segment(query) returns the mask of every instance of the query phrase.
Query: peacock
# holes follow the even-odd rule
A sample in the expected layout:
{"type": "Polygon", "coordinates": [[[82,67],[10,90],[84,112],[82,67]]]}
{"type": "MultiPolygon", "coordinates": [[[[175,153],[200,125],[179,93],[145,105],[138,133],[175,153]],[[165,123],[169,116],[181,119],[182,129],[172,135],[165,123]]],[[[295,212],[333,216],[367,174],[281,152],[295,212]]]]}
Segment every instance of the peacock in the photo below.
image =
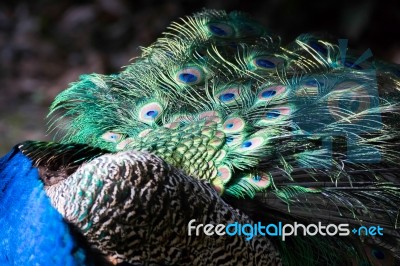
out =
{"type": "Polygon", "coordinates": [[[26,220],[18,221],[17,228],[13,225],[17,216],[45,219],[47,225],[56,225],[60,230],[51,230],[38,220],[38,226],[52,239],[34,239],[47,245],[58,236],[69,246],[53,246],[56,258],[59,250],[76,265],[104,264],[159,265],[394,265],[400,263],[400,144],[400,69],[397,65],[373,59],[370,49],[363,53],[349,49],[345,39],[336,40],[320,34],[302,34],[288,45],[245,13],[205,10],[171,24],[162,37],[147,48],[119,73],[110,75],[92,74],[83,75],[57,96],[49,109],[50,131],[55,132],[58,142],[27,141],[17,145],[0,163],[1,183],[1,225],[7,233],[3,236],[0,259],[10,265],[19,258],[13,251],[30,233],[12,242],[14,231],[31,229],[26,220]],[[256,235],[250,239],[243,235],[188,235],[189,222],[194,219],[199,224],[293,224],[348,224],[350,230],[362,227],[379,226],[384,234],[368,234],[293,236],[283,239],[279,237],[256,235]],[[13,208],[18,204],[44,204],[38,210],[13,208]],[[32,196],[19,203],[19,195],[27,193],[32,196]],[[12,208],[14,217],[6,212],[12,208]],[[22,164],[25,170],[16,169],[22,164]]]}

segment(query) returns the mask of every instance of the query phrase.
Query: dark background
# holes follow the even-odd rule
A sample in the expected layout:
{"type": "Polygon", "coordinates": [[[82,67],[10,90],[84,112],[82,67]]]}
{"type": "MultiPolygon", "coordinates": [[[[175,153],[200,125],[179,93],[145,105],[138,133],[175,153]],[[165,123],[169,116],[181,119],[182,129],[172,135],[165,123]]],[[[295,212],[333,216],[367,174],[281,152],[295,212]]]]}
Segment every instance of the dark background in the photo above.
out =
{"type": "Polygon", "coordinates": [[[200,10],[204,7],[209,8],[246,11],[273,32],[282,36],[285,44],[302,33],[319,31],[328,33],[341,38],[348,38],[350,47],[362,50],[370,48],[376,57],[400,64],[400,4],[395,1],[354,1],[350,3],[342,0],[313,2],[309,1],[279,0],[263,1],[261,5],[255,1],[232,0],[228,1],[217,0],[201,1],[144,1],[110,0],[84,1],[63,0],[57,1],[40,0],[36,1],[14,1],[8,4],[3,1],[0,5],[0,156],[15,144],[25,139],[48,140],[52,137],[46,135],[46,115],[52,99],[71,82],[76,80],[80,74],[96,72],[101,73],[114,73],[127,63],[129,59],[139,54],[138,46],[148,46],[161,34],[171,21],[200,10]]]}

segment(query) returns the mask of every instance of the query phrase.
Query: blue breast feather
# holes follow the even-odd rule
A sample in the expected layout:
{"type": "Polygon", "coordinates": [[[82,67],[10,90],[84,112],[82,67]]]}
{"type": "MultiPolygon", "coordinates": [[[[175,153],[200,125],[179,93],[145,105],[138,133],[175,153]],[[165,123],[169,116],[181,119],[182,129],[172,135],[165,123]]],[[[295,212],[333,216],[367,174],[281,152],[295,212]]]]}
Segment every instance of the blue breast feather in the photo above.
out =
{"type": "Polygon", "coordinates": [[[68,225],[63,219],[61,215],[52,206],[44,191],[42,182],[40,181],[37,168],[33,167],[32,162],[15,147],[6,155],[0,159],[0,265],[65,265],[69,266],[80,265],[85,265],[85,251],[77,245],[68,225]]]}

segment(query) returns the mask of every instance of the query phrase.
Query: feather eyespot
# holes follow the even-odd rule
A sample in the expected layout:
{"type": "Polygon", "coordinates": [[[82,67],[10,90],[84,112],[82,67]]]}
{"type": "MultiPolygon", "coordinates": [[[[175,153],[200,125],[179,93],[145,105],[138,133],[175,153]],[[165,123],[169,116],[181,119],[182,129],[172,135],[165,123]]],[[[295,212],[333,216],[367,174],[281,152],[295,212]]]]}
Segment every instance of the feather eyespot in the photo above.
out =
{"type": "Polygon", "coordinates": [[[269,119],[274,119],[280,116],[281,114],[281,113],[279,109],[273,109],[275,110],[271,110],[267,112],[266,113],[265,117],[269,119]]]}
{"type": "Polygon", "coordinates": [[[274,119],[275,118],[282,116],[286,116],[290,114],[291,110],[291,108],[289,107],[280,107],[266,112],[266,117],[270,116],[270,117],[274,119]]]}
{"type": "Polygon", "coordinates": [[[254,177],[252,178],[255,183],[257,183],[261,180],[261,176],[257,175],[254,175],[256,176],[252,176],[254,177]]]}
{"type": "Polygon", "coordinates": [[[150,123],[151,123],[158,119],[161,114],[163,110],[162,106],[158,103],[156,102],[153,102],[143,105],[139,111],[139,120],[143,122],[150,123]]]}
{"type": "Polygon", "coordinates": [[[240,99],[239,88],[235,87],[234,87],[222,91],[216,95],[216,99],[221,102],[228,105],[230,104],[234,104],[240,101],[240,99]]]}
{"type": "Polygon", "coordinates": [[[224,102],[230,101],[234,99],[235,98],[235,94],[233,93],[223,93],[225,94],[221,94],[219,97],[220,100],[224,102]]]}
{"type": "Polygon", "coordinates": [[[211,34],[215,36],[224,38],[231,37],[234,35],[234,31],[233,27],[226,23],[218,23],[214,22],[216,23],[210,23],[207,25],[209,30],[211,34]]]}
{"type": "Polygon", "coordinates": [[[260,188],[267,188],[271,183],[270,177],[268,175],[264,174],[259,174],[252,176],[252,178],[248,178],[248,181],[254,185],[260,188]]]}
{"type": "Polygon", "coordinates": [[[276,91],[274,90],[266,90],[268,91],[264,91],[261,95],[262,98],[269,98],[273,97],[276,93],[276,91]]]}
{"type": "Polygon", "coordinates": [[[247,155],[255,155],[261,152],[263,148],[267,142],[266,138],[263,136],[254,136],[250,138],[243,141],[238,147],[237,152],[247,155]]]}
{"type": "Polygon", "coordinates": [[[275,86],[269,87],[260,91],[257,98],[262,101],[270,100],[273,98],[282,94],[286,91],[286,87],[281,85],[279,85],[275,86]]]}
{"type": "Polygon", "coordinates": [[[232,175],[232,173],[231,169],[227,166],[223,165],[224,166],[219,166],[217,169],[217,177],[221,179],[223,183],[227,183],[230,179],[232,175]]]}
{"type": "Polygon", "coordinates": [[[145,114],[146,118],[154,119],[154,118],[158,116],[158,111],[156,110],[151,110],[149,111],[145,114]]]}
{"type": "Polygon", "coordinates": [[[260,120],[255,123],[260,126],[265,126],[269,124],[273,123],[277,121],[280,121],[286,118],[290,115],[291,111],[291,108],[289,107],[276,107],[278,108],[269,109],[264,112],[260,120]]]}
{"type": "Polygon", "coordinates": [[[252,141],[245,141],[242,145],[241,147],[244,148],[248,148],[252,146],[253,145],[252,141]]]}
{"type": "Polygon", "coordinates": [[[265,139],[263,137],[257,136],[259,137],[254,137],[244,141],[240,147],[240,150],[244,152],[245,151],[249,151],[254,150],[258,148],[264,144],[265,143],[265,139]]]}
{"type": "Polygon", "coordinates": [[[268,68],[273,68],[275,67],[275,63],[267,59],[264,58],[260,58],[255,60],[255,65],[259,66],[257,67],[268,68]]]}
{"type": "Polygon", "coordinates": [[[184,83],[192,83],[196,82],[198,78],[195,74],[189,73],[180,73],[179,76],[179,80],[184,83]]]}
{"type": "Polygon", "coordinates": [[[176,81],[182,84],[191,85],[195,85],[201,83],[204,79],[204,74],[203,70],[199,67],[193,66],[189,66],[191,67],[186,67],[177,72],[176,77],[176,81]]]}
{"type": "Polygon", "coordinates": [[[280,58],[273,56],[259,56],[252,59],[252,63],[253,67],[252,68],[267,70],[272,70],[281,65],[285,61],[281,58],[280,58]]]}
{"type": "Polygon", "coordinates": [[[108,142],[112,142],[115,143],[119,142],[122,138],[122,134],[117,133],[109,131],[107,132],[106,132],[102,135],[102,139],[103,139],[108,142]]]}

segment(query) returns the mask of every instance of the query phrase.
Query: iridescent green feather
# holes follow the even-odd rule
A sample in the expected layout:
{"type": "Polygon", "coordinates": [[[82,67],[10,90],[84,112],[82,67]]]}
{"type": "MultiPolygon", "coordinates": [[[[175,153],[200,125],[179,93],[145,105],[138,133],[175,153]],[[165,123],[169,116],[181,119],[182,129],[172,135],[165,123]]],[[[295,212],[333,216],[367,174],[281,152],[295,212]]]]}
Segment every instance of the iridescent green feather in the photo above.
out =
{"type": "MultiPolygon", "coordinates": [[[[152,146],[151,139],[138,140],[145,133],[162,134],[164,139],[174,138],[176,129],[166,129],[172,124],[187,127],[199,120],[198,113],[216,112],[217,129],[221,131],[225,121],[236,117],[245,120],[245,125],[241,131],[226,134],[218,148],[224,151],[218,161],[208,162],[217,170],[219,165],[227,165],[232,173],[238,170],[251,172],[266,157],[274,158],[277,165],[283,162],[278,155],[283,151],[294,147],[289,138],[295,138],[298,133],[303,137],[313,132],[295,131],[298,126],[294,120],[309,119],[305,114],[318,111],[320,115],[331,116],[336,115],[336,121],[315,127],[315,131],[341,130],[345,133],[351,131],[351,121],[364,114],[354,114],[340,107],[333,106],[331,110],[327,109],[338,83],[350,80],[364,84],[367,77],[362,73],[348,69],[337,63],[340,56],[338,46],[309,35],[302,35],[292,44],[282,48],[279,39],[243,14],[236,12],[228,14],[222,11],[206,11],[173,24],[167,33],[150,47],[143,49],[143,54],[118,75],[107,76],[91,75],[82,76],[81,80],[59,95],[52,105],[52,113],[66,108],[63,118],[72,120],[63,141],[85,143],[112,150],[121,142],[118,149],[133,147],[140,149],[152,146]],[[143,112],[153,106],[157,107],[157,116],[152,120],[143,119],[143,112]],[[343,128],[337,125],[342,120],[349,125],[343,128]],[[315,78],[316,69],[319,73],[319,78],[315,78]],[[310,106],[308,100],[315,100],[310,106]],[[112,132],[111,139],[107,132],[112,132]]],[[[285,157],[283,167],[288,174],[298,161],[303,165],[325,165],[320,156],[325,151],[321,150],[295,153],[285,157]]],[[[355,141],[360,142],[368,141],[363,136],[355,134],[355,141]]],[[[181,152],[178,156],[184,157],[186,150],[174,148],[181,152]]],[[[341,98],[344,92],[341,88],[338,101],[346,100],[341,98]]],[[[164,148],[157,153],[163,157],[164,148]]],[[[203,166],[193,171],[200,173],[203,166]]],[[[355,88],[349,86],[350,93],[355,88]]],[[[304,137],[303,145],[308,141],[304,137]]]]}

